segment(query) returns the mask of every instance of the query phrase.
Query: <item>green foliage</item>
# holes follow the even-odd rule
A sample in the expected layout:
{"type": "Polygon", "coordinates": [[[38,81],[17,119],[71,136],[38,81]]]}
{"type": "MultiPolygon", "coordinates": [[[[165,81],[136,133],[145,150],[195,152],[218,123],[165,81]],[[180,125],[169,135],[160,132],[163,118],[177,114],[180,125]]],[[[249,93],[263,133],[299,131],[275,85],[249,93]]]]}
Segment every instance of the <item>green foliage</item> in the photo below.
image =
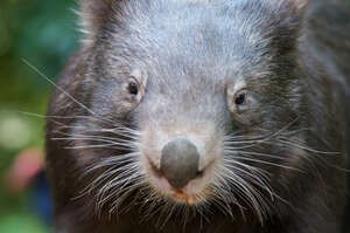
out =
{"type": "Polygon", "coordinates": [[[14,215],[8,215],[6,216],[2,219],[0,219],[0,232],[9,233],[32,233],[30,232],[37,233],[43,233],[47,231],[45,229],[37,219],[27,214],[16,214],[14,215]]]}
{"type": "Polygon", "coordinates": [[[24,148],[35,146],[42,147],[43,143],[44,119],[28,115],[22,112],[45,114],[49,94],[53,87],[22,61],[28,61],[51,79],[55,80],[62,69],[70,54],[76,50],[79,37],[77,22],[77,18],[73,10],[77,8],[77,3],[72,0],[32,0],[28,1],[20,0],[0,0],[0,7],[0,179],[0,232],[24,232],[29,233],[34,232],[39,233],[45,231],[37,218],[28,213],[32,212],[29,208],[30,204],[26,197],[26,194],[15,196],[8,194],[4,185],[3,178],[14,158],[24,148]],[[19,231],[19,226],[23,226],[23,231],[19,231]]]}

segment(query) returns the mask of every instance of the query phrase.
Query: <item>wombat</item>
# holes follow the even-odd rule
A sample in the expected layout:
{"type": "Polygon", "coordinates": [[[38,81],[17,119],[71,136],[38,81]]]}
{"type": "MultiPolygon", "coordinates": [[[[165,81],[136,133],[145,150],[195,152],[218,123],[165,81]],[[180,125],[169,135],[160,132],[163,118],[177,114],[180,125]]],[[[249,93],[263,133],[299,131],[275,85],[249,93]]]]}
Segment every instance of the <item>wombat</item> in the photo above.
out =
{"type": "Polygon", "coordinates": [[[301,0],[80,0],[82,27],[85,32],[80,51],[70,59],[50,103],[47,119],[47,169],[54,195],[56,232],[71,233],[96,232],[107,233],[176,233],[180,232],[231,233],[335,233],[340,231],[346,203],[346,170],[349,136],[350,15],[349,6],[340,1],[301,0]]]}

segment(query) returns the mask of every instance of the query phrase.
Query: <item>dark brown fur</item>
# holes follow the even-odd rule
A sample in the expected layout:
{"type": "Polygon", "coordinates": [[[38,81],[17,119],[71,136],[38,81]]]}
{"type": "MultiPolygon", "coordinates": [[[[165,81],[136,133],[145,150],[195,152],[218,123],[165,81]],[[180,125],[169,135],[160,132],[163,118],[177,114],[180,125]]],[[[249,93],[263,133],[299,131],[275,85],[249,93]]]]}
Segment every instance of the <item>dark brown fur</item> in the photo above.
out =
{"type": "MultiPolygon", "coordinates": [[[[125,122],[136,128],[140,122],[147,124],[144,119],[138,119],[137,116],[147,116],[141,106],[139,115],[123,115],[122,120],[118,113],[106,111],[104,105],[109,103],[107,99],[94,107],[95,98],[94,93],[108,75],[108,71],[103,69],[116,62],[105,53],[114,49],[112,37],[107,37],[116,31],[104,34],[102,30],[111,26],[109,20],[111,16],[106,5],[93,5],[95,1],[87,0],[82,10],[89,16],[87,28],[92,31],[88,39],[93,41],[83,45],[81,51],[71,58],[58,84],[67,93],[57,90],[52,98],[48,114],[47,129],[47,169],[54,193],[56,232],[67,233],[93,232],[98,233],[120,233],[155,232],[174,233],[180,232],[235,233],[337,233],[340,229],[345,204],[346,176],[344,171],[349,145],[349,124],[350,42],[350,7],[340,1],[313,0],[303,16],[302,25],[295,26],[293,20],[287,22],[288,28],[281,27],[272,32],[271,48],[276,45],[272,61],[277,64],[274,72],[282,76],[289,76],[286,80],[277,84],[272,80],[261,91],[280,96],[285,94],[285,85],[290,85],[291,70],[302,77],[303,84],[296,98],[299,104],[288,109],[271,109],[279,114],[269,113],[266,109],[262,117],[269,117],[271,121],[264,123],[263,127],[276,129],[287,122],[295,113],[301,120],[295,125],[296,129],[306,127],[313,129],[312,133],[304,135],[308,146],[324,152],[340,152],[332,155],[314,155],[312,164],[297,160],[293,166],[307,172],[302,173],[280,170],[267,166],[266,169],[272,172],[278,179],[271,181],[276,191],[287,202],[277,199],[273,202],[271,214],[261,223],[254,213],[248,209],[244,219],[236,205],[231,207],[234,220],[214,204],[208,204],[209,211],[198,214],[194,209],[190,209],[186,221],[181,220],[184,212],[176,211],[168,219],[155,216],[144,220],[143,215],[147,206],[142,198],[136,198],[132,195],[128,196],[126,202],[134,204],[127,211],[116,214],[109,215],[106,207],[102,207],[102,214],[96,211],[96,191],[80,196],[82,191],[97,175],[105,171],[99,170],[96,174],[84,176],[86,169],[106,156],[103,149],[87,149],[75,150],[66,148],[76,142],[58,141],[53,139],[70,133],[71,127],[78,125],[95,125],[88,122],[95,117],[89,110],[93,109],[94,113],[98,112],[98,116],[125,122]],[[81,116],[91,117],[85,119],[81,116]]],[[[163,54],[158,58],[150,58],[157,60],[160,67],[167,58],[163,57],[164,51],[154,50],[155,54],[163,54]]],[[[124,13],[121,9],[115,22],[122,28],[125,23],[121,18],[124,13]]],[[[127,62],[132,60],[127,52],[120,61],[127,62]]],[[[275,148],[265,147],[260,151],[274,152],[275,148]]],[[[129,37],[128,32],[123,32],[120,37],[129,37]]],[[[161,200],[158,205],[164,205],[167,201],[161,200]]],[[[82,140],[81,144],[88,145],[88,141],[82,140]]],[[[127,1],[120,1],[122,5],[128,5],[127,1]]],[[[111,4],[119,1],[105,1],[111,4]]],[[[114,152],[122,155],[123,151],[114,152]]],[[[266,27],[271,27],[268,21],[266,27]]],[[[260,82],[252,84],[259,86],[260,82]]],[[[301,3],[305,1],[293,1],[301,3]]]]}

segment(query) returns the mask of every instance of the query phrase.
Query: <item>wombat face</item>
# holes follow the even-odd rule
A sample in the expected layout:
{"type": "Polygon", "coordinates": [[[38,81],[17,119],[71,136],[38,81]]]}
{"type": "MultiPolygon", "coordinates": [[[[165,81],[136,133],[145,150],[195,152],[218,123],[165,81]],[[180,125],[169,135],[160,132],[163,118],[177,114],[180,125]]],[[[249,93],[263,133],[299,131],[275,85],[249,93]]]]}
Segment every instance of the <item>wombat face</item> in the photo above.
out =
{"type": "Polygon", "coordinates": [[[298,159],[295,148],[289,145],[288,140],[294,137],[303,140],[302,132],[294,130],[298,123],[298,113],[302,107],[301,86],[298,82],[302,76],[298,69],[296,57],[297,42],[301,20],[303,1],[291,0],[277,1],[271,0],[249,1],[219,1],[215,2],[195,0],[165,1],[126,1],[86,0],[81,2],[85,27],[89,32],[83,46],[90,51],[85,78],[94,84],[82,84],[89,93],[88,106],[98,119],[104,119],[104,124],[78,122],[79,127],[73,128],[73,134],[81,133],[81,125],[88,125],[96,133],[95,138],[107,144],[101,148],[89,147],[93,174],[98,168],[98,174],[93,182],[99,205],[111,204],[110,208],[116,210],[128,194],[136,192],[142,203],[156,199],[185,206],[198,205],[202,203],[221,203],[229,213],[232,205],[255,210],[261,218],[274,197],[273,180],[290,172],[298,159]]]}

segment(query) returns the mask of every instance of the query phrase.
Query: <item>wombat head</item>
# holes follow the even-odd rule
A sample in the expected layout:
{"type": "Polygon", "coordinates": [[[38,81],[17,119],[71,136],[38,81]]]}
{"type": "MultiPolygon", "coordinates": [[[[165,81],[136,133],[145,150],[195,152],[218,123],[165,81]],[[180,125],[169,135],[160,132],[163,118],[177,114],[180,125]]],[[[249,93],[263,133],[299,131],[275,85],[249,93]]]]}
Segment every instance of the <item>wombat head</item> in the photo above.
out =
{"type": "Polygon", "coordinates": [[[88,172],[98,174],[91,187],[96,189],[97,202],[102,206],[108,202],[114,211],[128,194],[137,192],[141,202],[159,200],[184,206],[196,206],[205,203],[221,203],[229,213],[232,205],[254,210],[261,219],[275,194],[273,189],[276,181],[290,172],[300,158],[289,140],[294,137],[303,140],[302,131],[294,130],[302,124],[299,118],[303,109],[302,87],[300,81],[304,75],[298,67],[298,41],[302,26],[305,1],[299,0],[221,0],[217,1],[201,0],[141,0],[137,1],[115,0],[81,0],[84,29],[87,33],[82,45],[88,57],[84,62],[86,67],[82,75],[81,89],[88,93],[85,102],[91,117],[100,119],[99,123],[80,120],[73,126],[72,135],[91,133],[95,135],[72,142],[76,146],[83,142],[91,156],[84,158],[94,167],[88,172]],[[94,148],[93,140],[102,144],[100,148],[94,148]]]}

